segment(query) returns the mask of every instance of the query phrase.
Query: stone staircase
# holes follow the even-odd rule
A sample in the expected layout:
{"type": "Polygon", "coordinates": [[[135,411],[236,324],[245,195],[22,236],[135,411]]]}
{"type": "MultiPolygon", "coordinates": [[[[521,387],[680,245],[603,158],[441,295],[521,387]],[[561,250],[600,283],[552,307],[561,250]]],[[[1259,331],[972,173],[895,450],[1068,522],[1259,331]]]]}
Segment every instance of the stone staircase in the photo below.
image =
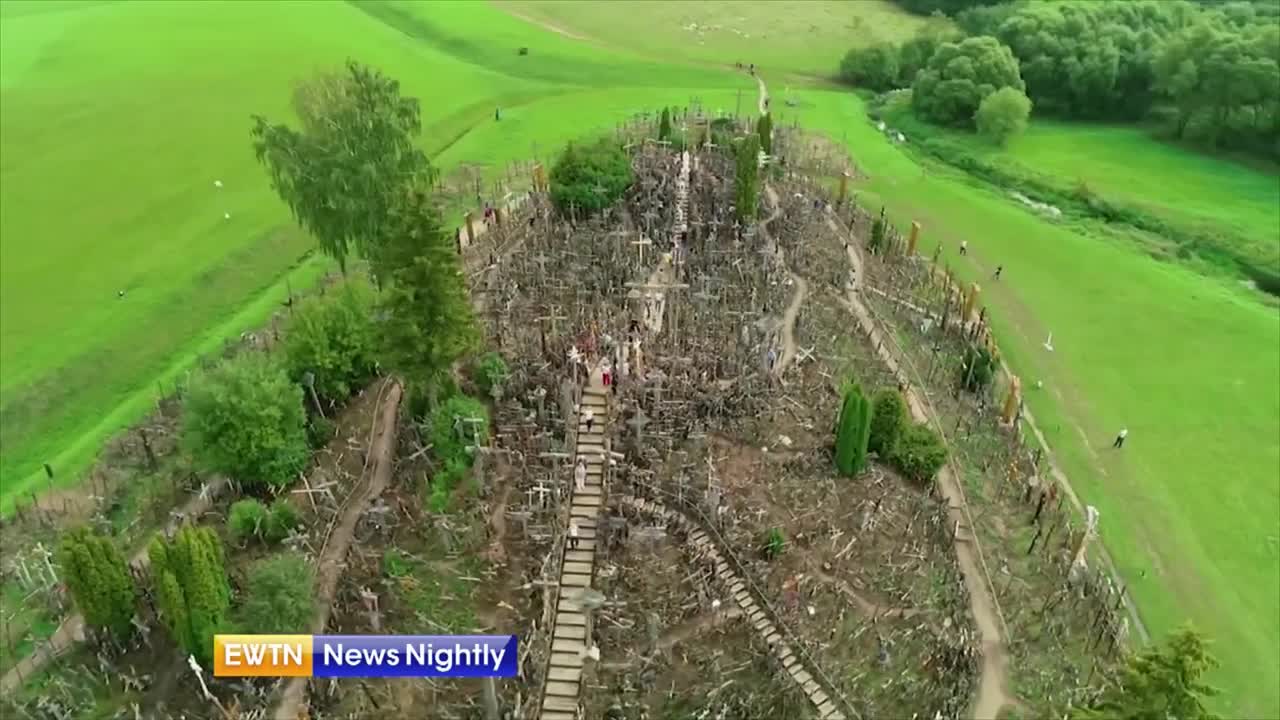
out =
{"type": "Polygon", "coordinates": [[[761,591],[747,578],[741,564],[728,549],[722,538],[685,514],[653,501],[632,496],[621,496],[621,503],[637,511],[660,518],[667,524],[681,527],[687,534],[687,541],[695,555],[714,563],[716,579],[733,599],[757,634],[769,648],[784,670],[811,702],[821,720],[846,720],[845,708],[857,718],[857,714],[837,692],[833,682],[823,674],[814,661],[795,642],[795,635],[782,625],[776,614],[764,601],[761,591]]]}
{"type": "Polygon", "coordinates": [[[688,227],[687,213],[688,207],[689,186],[691,167],[690,155],[687,150],[681,153],[681,164],[679,173],[677,177],[675,190],[676,198],[674,213],[673,241],[678,241],[682,233],[686,231],[688,227]]]}
{"type": "Polygon", "coordinates": [[[604,478],[608,463],[608,445],[605,429],[608,417],[608,395],[597,374],[592,372],[592,380],[582,391],[574,464],[582,457],[587,463],[587,477],[583,489],[578,490],[571,474],[570,487],[569,520],[580,528],[578,546],[574,549],[566,535],[561,563],[560,590],[551,628],[552,646],[543,691],[540,717],[544,720],[576,720],[589,629],[587,613],[580,599],[580,592],[592,585],[597,537],[597,519],[604,505],[605,493],[604,478]],[[582,415],[589,409],[594,413],[594,425],[589,431],[582,415]]]}

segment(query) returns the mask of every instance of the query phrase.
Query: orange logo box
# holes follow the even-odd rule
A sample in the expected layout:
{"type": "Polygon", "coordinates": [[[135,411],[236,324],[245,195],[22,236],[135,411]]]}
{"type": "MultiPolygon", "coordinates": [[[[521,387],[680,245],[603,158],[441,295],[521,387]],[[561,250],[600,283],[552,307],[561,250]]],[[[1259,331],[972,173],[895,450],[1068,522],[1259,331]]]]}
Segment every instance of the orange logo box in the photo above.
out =
{"type": "Polygon", "coordinates": [[[220,634],[214,636],[214,677],[311,677],[313,668],[312,654],[314,638],[310,635],[228,635],[220,634]]]}

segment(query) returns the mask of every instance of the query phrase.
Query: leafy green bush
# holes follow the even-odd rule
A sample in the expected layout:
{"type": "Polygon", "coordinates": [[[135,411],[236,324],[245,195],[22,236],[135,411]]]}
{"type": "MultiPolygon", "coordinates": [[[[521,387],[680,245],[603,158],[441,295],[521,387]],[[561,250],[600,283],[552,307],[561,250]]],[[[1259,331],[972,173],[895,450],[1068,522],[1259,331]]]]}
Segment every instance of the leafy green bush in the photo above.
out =
{"type": "Polygon", "coordinates": [[[244,632],[256,634],[295,634],[308,632],[314,609],[313,571],[306,559],[300,554],[289,552],[259,560],[250,568],[243,602],[237,614],[244,632]]]}
{"type": "Polygon", "coordinates": [[[307,437],[309,446],[313,449],[321,449],[332,440],[336,432],[336,426],[334,422],[322,416],[317,415],[309,417],[307,425],[307,437]]]}
{"type": "Polygon", "coordinates": [[[852,85],[876,91],[885,91],[897,87],[900,75],[898,48],[887,42],[880,42],[867,46],[850,49],[840,63],[839,74],[841,80],[852,85]]]}
{"type": "Polygon", "coordinates": [[[473,374],[473,378],[478,386],[486,393],[492,392],[493,387],[502,385],[509,376],[509,369],[503,357],[498,352],[488,352],[477,361],[473,374]]]}
{"type": "Polygon", "coordinates": [[[108,538],[81,527],[70,531],[60,542],[57,555],[64,582],[89,626],[105,630],[116,639],[126,638],[132,631],[132,620],[135,608],[136,590],[134,580],[120,551],[108,538]]]}
{"type": "Polygon", "coordinates": [[[940,438],[927,424],[910,424],[903,429],[890,457],[891,464],[908,479],[922,485],[928,485],[946,462],[947,451],[940,438]]]}
{"type": "Polygon", "coordinates": [[[1033,104],[1024,93],[1012,87],[1004,87],[983,98],[974,117],[975,125],[979,133],[998,145],[1003,145],[1011,138],[1025,131],[1033,104]]]}
{"type": "Polygon", "coordinates": [[[945,43],[939,46],[924,69],[918,73],[912,87],[912,105],[921,116],[939,124],[972,127],[974,117],[983,99],[1003,87],[1011,87],[1020,92],[1026,89],[1019,73],[1019,64],[1008,47],[993,37],[969,37],[958,43],[945,43]]]}
{"type": "Polygon", "coordinates": [[[459,393],[451,396],[437,407],[430,417],[429,435],[436,456],[443,464],[447,464],[450,460],[461,459],[466,465],[470,465],[470,455],[465,448],[475,442],[481,442],[488,436],[489,420],[487,407],[477,399],[459,393]],[[479,423],[465,422],[464,418],[478,418],[483,421],[479,423]]]}
{"type": "Polygon", "coordinates": [[[310,377],[316,394],[324,401],[334,403],[343,401],[373,376],[376,362],[376,338],[371,311],[375,297],[367,282],[353,279],[323,297],[313,297],[301,303],[292,316],[282,343],[288,372],[295,382],[305,385],[305,379],[310,377]]]}
{"type": "Polygon", "coordinates": [[[851,478],[865,467],[871,422],[871,405],[857,384],[853,384],[845,390],[841,411],[837,423],[836,452],[836,465],[841,474],[851,478]]]}
{"type": "Polygon", "coordinates": [[[227,518],[228,534],[234,542],[242,543],[250,539],[260,537],[268,515],[267,507],[257,499],[247,498],[238,501],[232,504],[229,510],[227,518]]]}
{"type": "Polygon", "coordinates": [[[978,392],[986,388],[994,377],[996,363],[991,353],[985,347],[975,346],[970,346],[965,351],[959,377],[959,382],[962,388],[971,392],[978,392]]]}
{"type": "Polygon", "coordinates": [[[907,408],[902,396],[896,389],[882,389],[874,397],[871,426],[868,444],[868,450],[877,453],[882,460],[889,458],[907,421],[907,408]]]}
{"type": "Polygon", "coordinates": [[[278,498],[273,502],[262,526],[261,533],[263,540],[269,543],[278,543],[285,539],[293,529],[299,525],[301,521],[299,513],[285,498],[278,498]]]}
{"type": "Polygon", "coordinates": [[[246,353],[222,362],[212,370],[198,374],[189,385],[183,415],[183,441],[199,469],[230,476],[246,487],[265,485],[280,487],[292,482],[309,457],[301,388],[290,381],[283,368],[261,353],[246,353]]]}
{"type": "Polygon", "coordinates": [[[761,546],[761,552],[764,559],[771,560],[781,555],[785,549],[785,538],[783,533],[779,528],[775,527],[770,529],[763,540],[761,546]]]}
{"type": "Polygon", "coordinates": [[[583,214],[591,214],[614,204],[632,184],[634,178],[629,157],[619,145],[606,138],[591,145],[581,146],[570,143],[555,164],[550,177],[552,201],[561,212],[568,213],[572,211],[583,214]]]}

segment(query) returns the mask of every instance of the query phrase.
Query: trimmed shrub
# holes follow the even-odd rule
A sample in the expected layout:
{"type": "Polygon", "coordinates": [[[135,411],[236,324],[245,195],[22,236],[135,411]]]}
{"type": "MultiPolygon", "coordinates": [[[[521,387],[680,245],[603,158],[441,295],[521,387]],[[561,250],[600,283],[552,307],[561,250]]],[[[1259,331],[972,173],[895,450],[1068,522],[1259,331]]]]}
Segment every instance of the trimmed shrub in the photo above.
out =
{"type": "Polygon", "coordinates": [[[187,525],[181,528],[171,541],[159,536],[152,541],[149,548],[156,603],[160,615],[176,644],[208,667],[213,655],[213,635],[226,630],[226,615],[230,605],[230,589],[227,578],[223,547],[211,529],[187,525]]]}
{"type": "Polygon", "coordinates": [[[228,534],[234,542],[241,543],[251,539],[260,537],[268,515],[268,508],[259,500],[250,498],[240,500],[232,504],[229,510],[227,520],[228,534]]]}
{"type": "Polygon", "coordinates": [[[330,404],[343,401],[372,378],[375,368],[376,342],[372,314],[374,295],[367,283],[353,279],[322,297],[313,297],[303,301],[293,314],[282,342],[286,366],[291,380],[305,386],[308,377],[317,396],[330,404]]]}
{"type": "Polygon", "coordinates": [[[255,562],[249,571],[243,603],[238,614],[244,632],[256,634],[292,634],[307,633],[314,609],[313,570],[304,557],[296,553],[284,553],[255,562]]]}
{"type": "Polygon", "coordinates": [[[282,541],[289,536],[290,531],[299,525],[301,521],[298,511],[284,498],[279,498],[272,503],[261,530],[262,540],[274,544],[282,541]]]}
{"type": "Polygon", "coordinates": [[[599,211],[615,203],[633,182],[634,176],[628,156],[619,145],[607,138],[590,145],[581,146],[570,143],[557,161],[550,174],[551,200],[561,213],[575,212],[586,215],[599,211]]]}
{"type": "Polygon", "coordinates": [[[72,530],[61,540],[57,555],[65,583],[88,625],[105,631],[116,639],[124,639],[131,634],[135,607],[136,591],[134,580],[120,551],[108,538],[83,527],[72,530]]]}
{"type": "Polygon", "coordinates": [[[846,389],[841,411],[837,425],[836,452],[836,465],[841,474],[851,477],[860,472],[865,466],[871,422],[871,405],[857,384],[853,384],[846,389]]]}
{"type": "Polygon", "coordinates": [[[907,421],[907,408],[902,396],[896,389],[883,389],[877,393],[874,399],[871,426],[868,444],[869,451],[874,452],[883,460],[888,460],[907,421]]]}
{"type": "Polygon", "coordinates": [[[945,463],[947,458],[947,451],[940,438],[935,431],[926,424],[910,424],[903,429],[894,448],[890,459],[893,466],[908,479],[920,485],[928,485],[945,463]]]}

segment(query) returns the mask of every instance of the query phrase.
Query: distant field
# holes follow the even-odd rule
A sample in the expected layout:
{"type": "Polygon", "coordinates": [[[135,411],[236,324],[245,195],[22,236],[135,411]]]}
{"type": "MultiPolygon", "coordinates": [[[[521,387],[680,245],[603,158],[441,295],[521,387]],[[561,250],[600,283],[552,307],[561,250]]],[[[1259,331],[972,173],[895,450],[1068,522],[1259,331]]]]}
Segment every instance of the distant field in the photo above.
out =
{"type": "Polygon", "coordinates": [[[1211,636],[1224,667],[1213,679],[1227,690],[1226,717],[1280,717],[1280,687],[1266,679],[1280,677],[1280,484],[1280,315],[1232,283],[1215,280],[1179,266],[1154,261],[1128,245],[1105,242],[1044,221],[999,194],[979,189],[957,173],[925,172],[906,152],[889,144],[865,118],[865,104],[853,93],[805,91],[792,94],[802,107],[784,110],[779,121],[789,124],[794,114],[803,125],[843,138],[854,160],[868,176],[857,192],[870,206],[884,204],[899,227],[920,219],[927,251],[941,241],[947,262],[964,277],[981,282],[992,321],[1013,368],[1029,384],[1042,379],[1045,389],[1028,393],[1027,400],[1078,491],[1102,512],[1102,534],[1151,629],[1159,634],[1189,619],[1211,636]],[[1122,453],[1107,447],[1119,428],[1127,426],[1131,435],[1122,453]],[[962,239],[969,241],[969,255],[961,260],[955,251],[962,239]],[[989,281],[997,263],[1006,267],[999,283],[989,281]],[[1047,353],[1041,344],[1052,331],[1055,351],[1047,353]]]}
{"type": "MultiPolygon", "coordinates": [[[[72,481],[107,436],[147,410],[158,379],[167,378],[269,312],[285,275],[312,246],[271,191],[248,143],[251,113],[286,119],[292,84],[317,69],[334,67],[350,56],[385,70],[423,101],[424,146],[446,170],[459,162],[501,163],[530,156],[537,142],[547,154],[566,139],[613,123],[637,111],[711,95],[717,87],[752,87],[746,78],[717,70],[668,64],[582,45],[531,26],[480,3],[371,5],[362,9],[340,3],[18,3],[0,2],[0,360],[0,510],[43,481],[39,463],[52,461],[60,482],[72,481]],[[526,112],[524,106],[541,99],[547,114],[526,112]],[[590,104],[569,99],[576,92],[592,92],[590,104]],[[254,313],[240,314],[253,297],[261,297],[254,313]],[[493,123],[494,107],[503,107],[504,122],[493,123]],[[537,50],[522,58],[515,50],[528,44],[537,50]]],[[[316,276],[324,264],[313,260],[295,272],[298,283],[316,276]]]]}
{"type": "Polygon", "coordinates": [[[682,0],[654,0],[589,3],[576,0],[505,0],[497,6],[587,40],[644,53],[649,56],[724,65],[754,63],[770,71],[824,78],[834,76],[841,58],[851,47],[905,39],[923,26],[940,22],[911,15],[885,0],[859,0],[855,2],[816,0],[797,2],[710,0],[689,3],[682,0]]]}

